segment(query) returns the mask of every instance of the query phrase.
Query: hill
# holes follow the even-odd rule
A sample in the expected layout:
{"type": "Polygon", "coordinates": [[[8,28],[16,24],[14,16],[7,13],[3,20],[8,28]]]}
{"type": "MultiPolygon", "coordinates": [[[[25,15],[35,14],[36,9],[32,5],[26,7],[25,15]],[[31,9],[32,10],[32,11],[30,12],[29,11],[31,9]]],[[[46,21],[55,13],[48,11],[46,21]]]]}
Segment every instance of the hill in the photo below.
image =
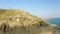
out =
{"type": "Polygon", "coordinates": [[[23,11],[24,10],[14,9],[0,9],[0,34],[55,34],[55,30],[57,26],[53,24],[50,24],[42,20],[42,19],[32,15],[27,12],[23,11]]]}

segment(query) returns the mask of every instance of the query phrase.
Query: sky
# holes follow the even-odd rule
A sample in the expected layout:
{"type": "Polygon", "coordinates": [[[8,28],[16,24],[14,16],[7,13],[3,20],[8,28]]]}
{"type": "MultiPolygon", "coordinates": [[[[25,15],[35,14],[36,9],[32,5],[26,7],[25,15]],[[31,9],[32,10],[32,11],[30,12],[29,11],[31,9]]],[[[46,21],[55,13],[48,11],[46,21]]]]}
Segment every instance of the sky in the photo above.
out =
{"type": "Polygon", "coordinates": [[[10,8],[17,9],[15,8],[20,9],[21,9],[26,11],[33,15],[34,15],[41,18],[60,18],[60,0],[0,0],[0,8],[2,8],[6,9],[10,8]]]}

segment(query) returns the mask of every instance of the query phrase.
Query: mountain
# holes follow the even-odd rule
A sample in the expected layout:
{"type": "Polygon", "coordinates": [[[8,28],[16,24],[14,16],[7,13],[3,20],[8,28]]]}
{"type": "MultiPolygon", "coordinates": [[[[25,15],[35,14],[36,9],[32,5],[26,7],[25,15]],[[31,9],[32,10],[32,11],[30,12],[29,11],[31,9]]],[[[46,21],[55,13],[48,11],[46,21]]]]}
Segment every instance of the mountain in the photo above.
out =
{"type": "Polygon", "coordinates": [[[16,9],[0,9],[0,34],[55,34],[56,32],[57,25],[53,24],[50,24],[46,22],[42,19],[32,15],[29,13],[22,10],[16,9]]]}
{"type": "Polygon", "coordinates": [[[60,26],[60,18],[49,18],[51,19],[46,19],[46,21],[52,23],[60,26]]]}

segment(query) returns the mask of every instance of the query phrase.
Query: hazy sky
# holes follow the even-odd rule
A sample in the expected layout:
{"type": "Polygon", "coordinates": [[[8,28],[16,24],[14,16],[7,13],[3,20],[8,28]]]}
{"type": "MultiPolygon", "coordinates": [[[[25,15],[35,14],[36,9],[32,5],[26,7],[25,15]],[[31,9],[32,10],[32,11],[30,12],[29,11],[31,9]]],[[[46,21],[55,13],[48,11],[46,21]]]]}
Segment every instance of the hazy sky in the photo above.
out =
{"type": "Polygon", "coordinates": [[[0,8],[17,8],[25,10],[34,15],[42,18],[60,18],[60,0],[0,0],[0,8]]]}

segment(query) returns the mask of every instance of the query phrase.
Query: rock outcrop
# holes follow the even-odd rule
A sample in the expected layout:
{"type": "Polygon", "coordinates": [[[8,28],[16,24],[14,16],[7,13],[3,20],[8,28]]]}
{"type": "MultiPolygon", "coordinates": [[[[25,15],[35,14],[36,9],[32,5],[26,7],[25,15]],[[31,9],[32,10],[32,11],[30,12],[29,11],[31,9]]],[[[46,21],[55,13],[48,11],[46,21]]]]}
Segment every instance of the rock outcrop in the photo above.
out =
{"type": "Polygon", "coordinates": [[[55,34],[57,32],[55,31],[57,26],[52,24],[47,23],[40,18],[39,18],[28,13],[22,10],[14,9],[0,9],[0,34],[55,34]]]}

